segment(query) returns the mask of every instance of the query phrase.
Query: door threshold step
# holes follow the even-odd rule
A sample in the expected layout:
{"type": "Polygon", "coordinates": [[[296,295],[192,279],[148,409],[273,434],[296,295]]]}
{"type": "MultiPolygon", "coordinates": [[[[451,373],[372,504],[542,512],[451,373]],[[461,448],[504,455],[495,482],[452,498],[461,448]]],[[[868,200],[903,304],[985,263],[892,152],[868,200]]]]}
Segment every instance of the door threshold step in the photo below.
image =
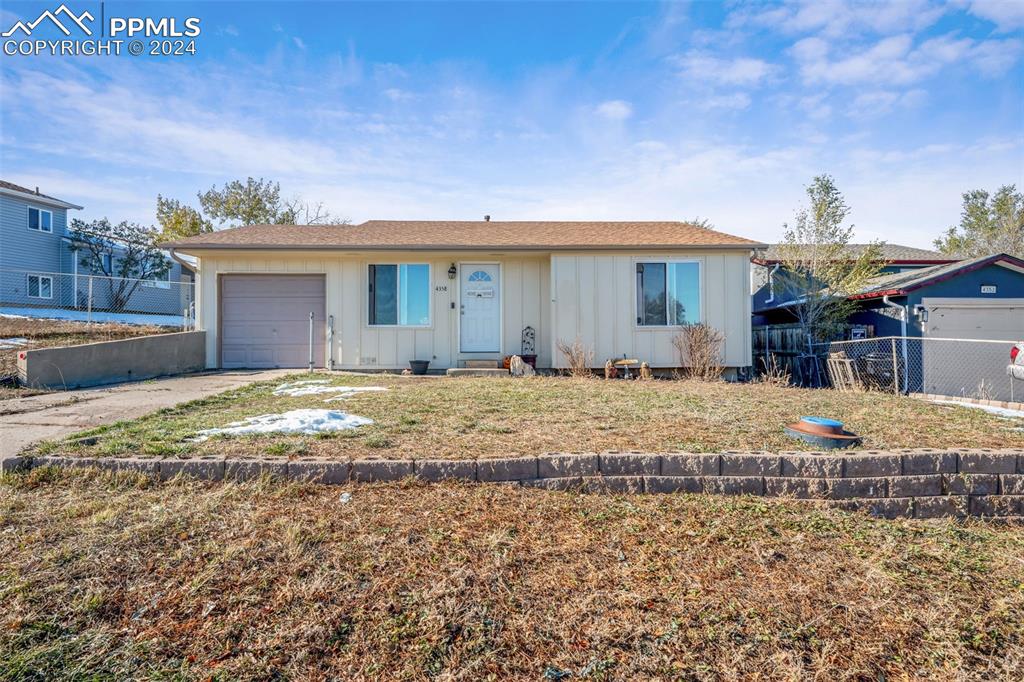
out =
{"type": "Polygon", "coordinates": [[[476,369],[491,369],[500,368],[499,362],[497,360],[483,359],[473,359],[469,360],[465,360],[464,363],[465,368],[476,369]]]}
{"type": "Polygon", "coordinates": [[[447,376],[493,377],[510,377],[509,370],[501,368],[478,368],[466,367],[464,368],[449,368],[446,372],[447,376]]]}

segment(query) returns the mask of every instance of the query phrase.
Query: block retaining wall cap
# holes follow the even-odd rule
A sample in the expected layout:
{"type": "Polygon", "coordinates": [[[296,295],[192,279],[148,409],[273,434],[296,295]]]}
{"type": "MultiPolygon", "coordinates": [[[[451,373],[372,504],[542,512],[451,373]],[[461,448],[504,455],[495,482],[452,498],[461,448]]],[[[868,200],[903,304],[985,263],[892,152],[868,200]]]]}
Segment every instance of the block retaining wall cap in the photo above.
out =
{"type": "Polygon", "coordinates": [[[552,478],[582,476],[596,476],[600,471],[599,463],[600,457],[597,453],[583,453],[578,455],[568,454],[547,454],[538,456],[538,478],[552,478]]]}
{"type": "Polygon", "coordinates": [[[1015,472],[1024,454],[1019,450],[960,450],[907,449],[858,453],[757,452],[695,453],[555,453],[540,456],[470,460],[423,459],[417,460],[361,460],[249,458],[229,459],[215,455],[186,459],[149,457],[81,458],[68,456],[4,457],[2,467],[5,472],[42,466],[95,467],[113,471],[132,471],[165,479],[181,475],[210,480],[246,480],[267,474],[318,483],[343,484],[352,481],[395,481],[414,475],[425,481],[464,480],[547,489],[608,493],[698,493],[784,497],[813,500],[843,508],[865,510],[880,517],[913,516],[917,518],[962,517],[969,514],[1015,521],[1024,515],[1024,474],[1015,472]],[[885,472],[890,475],[850,475],[885,472]]]}

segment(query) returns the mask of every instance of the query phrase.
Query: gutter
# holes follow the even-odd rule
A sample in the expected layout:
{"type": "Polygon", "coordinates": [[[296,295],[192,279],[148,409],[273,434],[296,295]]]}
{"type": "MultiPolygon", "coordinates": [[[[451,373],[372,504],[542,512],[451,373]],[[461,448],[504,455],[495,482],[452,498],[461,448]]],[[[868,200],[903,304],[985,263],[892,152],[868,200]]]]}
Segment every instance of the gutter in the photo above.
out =
{"type": "Polygon", "coordinates": [[[599,245],[559,245],[555,246],[537,245],[524,246],[520,245],[469,245],[413,244],[385,245],[376,244],[356,245],[332,244],[234,244],[212,243],[167,243],[157,244],[158,248],[170,250],[179,249],[190,251],[201,250],[217,250],[258,251],[262,250],[370,252],[377,251],[428,251],[441,253],[490,251],[495,252],[537,252],[541,253],[583,251],[630,251],[637,252],[675,250],[731,250],[750,251],[759,245],[753,244],[695,244],[599,245]]]}
{"type": "Polygon", "coordinates": [[[906,306],[894,303],[889,300],[889,295],[887,294],[882,297],[883,304],[899,311],[901,323],[903,374],[903,393],[908,394],[908,359],[907,334],[908,312],[906,306]]]}
{"type": "Polygon", "coordinates": [[[190,272],[195,273],[194,264],[188,262],[179,257],[176,253],[174,248],[169,248],[168,253],[172,259],[184,268],[190,272]]]}

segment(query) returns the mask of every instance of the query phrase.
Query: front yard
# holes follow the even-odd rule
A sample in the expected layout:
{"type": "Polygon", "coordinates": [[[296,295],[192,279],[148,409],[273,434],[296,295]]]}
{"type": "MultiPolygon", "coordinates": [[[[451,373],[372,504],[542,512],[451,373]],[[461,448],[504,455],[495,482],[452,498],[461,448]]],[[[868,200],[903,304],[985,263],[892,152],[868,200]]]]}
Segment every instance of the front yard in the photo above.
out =
{"type": "Polygon", "coordinates": [[[97,456],[143,454],[168,456],[200,454],[340,457],[345,458],[471,458],[620,449],[652,451],[807,450],[813,447],[785,436],[781,428],[805,414],[840,418],[850,430],[864,437],[864,448],[936,447],[1024,447],[1024,419],[1010,420],[965,407],[935,405],[908,398],[879,393],[844,393],[756,384],[686,381],[611,381],[557,377],[519,379],[408,377],[389,375],[316,374],[291,376],[281,381],[265,382],[84,433],[60,443],[43,443],[36,452],[97,456]],[[338,410],[374,421],[370,425],[313,435],[279,434],[216,436],[196,443],[198,431],[222,427],[246,418],[305,409],[338,410]],[[342,387],[356,388],[379,387],[387,390],[352,392],[337,400],[342,387]],[[282,383],[287,389],[307,395],[280,395],[282,383]]]}
{"type": "Polygon", "coordinates": [[[20,351],[46,347],[77,345],[102,341],[116,340],[175,331],[180,329],[147,325],[138,325],[111,323],[93,323],[20,317],[0,316],[0,399],[19,397],[41,392],[36,389],[18,387],[15,382],[17,375],[17,356],[20,351]]]}
{"type": "Polygon", "coordinates": [[[607,496],[468,484],[369,484],[334,487],[264,480],[238,484],[180,480],[162,485],[146,478],[88,470],[37,469],[26,475],[0,477],[0,679],[522,679],[526,680],[627,679],[1018,679],[1024,660],[1024,529],[980,523],[886,521],[791,501],[694,495],[607,496]]]}

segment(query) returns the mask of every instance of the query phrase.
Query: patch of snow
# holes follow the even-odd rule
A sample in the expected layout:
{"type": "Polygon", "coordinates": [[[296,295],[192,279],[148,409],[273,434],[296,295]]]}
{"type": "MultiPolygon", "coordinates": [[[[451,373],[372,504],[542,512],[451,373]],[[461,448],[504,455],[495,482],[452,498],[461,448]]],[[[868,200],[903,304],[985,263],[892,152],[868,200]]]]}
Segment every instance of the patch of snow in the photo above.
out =
{"type": "Polygon", "coordinates": [[[941,405],[959,406],[977,409],[1008,419],[1019,418],[1024,418],[1024,411],[986,405],[970,403],[970,402],[950,400],[934,400],[930,402],[941,405]]]}
{"type": "Polygon", "coordinates": [[[351,493],[347,492],[343,492],[339,498],[340,503],[345,504],[349,503],[351,501],[352,497],[351,493]]]}
{"type": "Polygon", "coordinates": [[[58,308],[2,307],[0,311],[0,317],[15,318],[35,318],[87,322],[120,323],[134,325],[148,325],[181,327],[183,323],[182,315],[147,314],[141,313],[118,313],[93,311],[90,316],[87,310],[70,310],[58,308]]]}
{"type": "Polygon", "coordinates": [[[247,418],[242,421],[230,423],[224,427],[201,430],[190,442],[202,442],[214,435],[226,435],[231,436],[274,433],[311,434],[354,429],[365,425],[374,424],[371,419],[335,410],[319,409],[299,409],[277,414],[268,414],[247,418]]]}
{"type": "Polygon", "coordinates": [[[6,338],[0,339],[0,349],[12,349],[29,343],[28,339],[20,337],[14,337],[10,338],[6,338]]]}
{"type": "Polygon", "coordinates": [[[329,384],[330,380],[324,379],[322,380],[305,380],[281,384],[273,392],[274,395],[286,395],[294,397],[334,391],[329,387],[323,386],[323,384],[329,384]]]}

